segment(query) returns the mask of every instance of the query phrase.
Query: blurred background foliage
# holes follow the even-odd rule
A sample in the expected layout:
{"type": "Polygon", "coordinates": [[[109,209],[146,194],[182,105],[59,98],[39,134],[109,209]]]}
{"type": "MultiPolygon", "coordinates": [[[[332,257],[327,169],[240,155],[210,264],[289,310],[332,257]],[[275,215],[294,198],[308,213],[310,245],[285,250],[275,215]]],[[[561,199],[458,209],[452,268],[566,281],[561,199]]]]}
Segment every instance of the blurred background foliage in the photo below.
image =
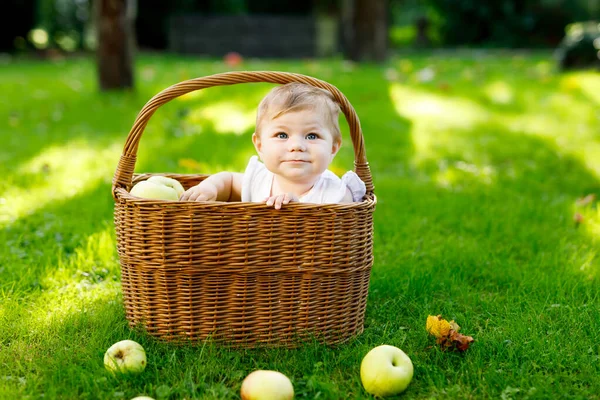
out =
{"type": "Polygon", "coordinates": [[[414,22],[420,20],[427,24],[429,35],[433,45],[450,47],[463,46],[516,48],[539,48],[556,46],[563,36],[565,26],[573,22],[597,19],[600,11],[600,2],[595,0],[424,0],[392,0],[390,4],[392,12],[391,37],[393,46],[399,47],[411,45],[416,37],[417,33],[414,22]]]}
{"type": "MultiPolygon", "coordinates": [[[[578,21],[599,20],[600,0],[388,0],[389,13],[389,44],[392,49],[423,47],[441,47],[540,48],[557,46],[565,35],[565,26],[578,21]]],[[[32,50],[57,49],[68,52],[94,49],[92,0],[4,0],[5,16],[11,17],[11,24],[2,24],[0,38],[0,52],[15,52],[32,50]]],[[[283,2],[275,0],[137,0],[136,35],[140,48],[160,50],[167,49],[168,17],[180,13],[187,13],[243,15],[258,14],[303,15],[317,13],[340,14],[344,0],[316,0],[304,2],[283,2]]]]}

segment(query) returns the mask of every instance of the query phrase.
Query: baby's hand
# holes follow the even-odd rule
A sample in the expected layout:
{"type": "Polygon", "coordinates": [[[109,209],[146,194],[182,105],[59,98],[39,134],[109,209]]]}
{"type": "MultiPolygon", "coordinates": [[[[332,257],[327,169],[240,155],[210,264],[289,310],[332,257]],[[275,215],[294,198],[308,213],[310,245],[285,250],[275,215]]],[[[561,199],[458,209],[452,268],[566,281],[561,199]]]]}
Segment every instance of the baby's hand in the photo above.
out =
{"type": "Polygon", "coordinates": [[[282,205],[287,204],[291,202],[296,202],[300,200],[294,195],[290,193],[285,193],[287,194],[283,194],[272,196],[271,196],[265,199],[265,202],[267,206],[274,206],[275,209],[280,209],[282,205]]]}
{"type": "Polygon", "coordinates": [[[194,186],[187,190],[181,195],[180,200],[183,201],[215,201],[217,198],[217,189],[212,185],[201,184],[194,186]]]}

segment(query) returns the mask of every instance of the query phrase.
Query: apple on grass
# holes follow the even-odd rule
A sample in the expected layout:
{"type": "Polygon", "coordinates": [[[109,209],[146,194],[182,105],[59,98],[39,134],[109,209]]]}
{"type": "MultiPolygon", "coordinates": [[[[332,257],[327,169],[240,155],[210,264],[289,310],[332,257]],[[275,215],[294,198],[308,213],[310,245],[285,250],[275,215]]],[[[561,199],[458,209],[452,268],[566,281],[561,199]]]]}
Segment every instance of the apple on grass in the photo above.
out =
{"type": "Polygon", "coordinates": [[[124,374],[139,374],[145,369],[147,362],[145,350],[139,343],[131,340],[123,340],[112,345],[106,352],[104,356],[104,362],[105,368],[115,374],[119,373],[124,374]]]}
{"type": "Polygon", "coordinates": [[[366,391],[371,394],[380,397],[395,395],[404,391],[412,380],[414,370],[413,365],[411,360],[403,351],[396,347],[388,345],[383,345],[374,348],[364,357],[361,364],[360,373],[362,383],[366,391]]]}
{"type": "Polygon", "coordinates": [[[294,398],[294,390],[291,381],[283,374],[277,371],[263,370],[256,370],[247,376],[242,383],[241,390],[241,400],[290,400],[294,398]]]}
{"type": "Polygon", "coordinates": [[[178,200],[185,190],[184,189],[180,182],[175,179],[163,176],[152,176],[146,180],[139,182],[130,190],[130,194],[137,197],[149,199],[164,200],[178,200]]]}

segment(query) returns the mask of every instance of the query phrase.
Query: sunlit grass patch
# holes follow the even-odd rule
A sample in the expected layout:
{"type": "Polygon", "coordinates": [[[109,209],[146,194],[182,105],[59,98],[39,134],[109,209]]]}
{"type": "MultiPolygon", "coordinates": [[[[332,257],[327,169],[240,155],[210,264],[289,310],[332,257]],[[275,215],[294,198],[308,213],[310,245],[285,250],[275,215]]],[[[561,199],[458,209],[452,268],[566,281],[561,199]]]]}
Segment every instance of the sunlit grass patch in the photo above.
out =
{"type": "Polygon", "coordinates": [[[597,73],[591,72],[580,72],[576,73],[570,73],[565,75],[560,82],[561,86],[564,90],[571,91],[579,90],[589,98],[596,106],[600,105],[600,77],[597,73]]]}
{"type": "Polygon", "coordinates": [[[239,135],[245,133],[254,128],[256,111],[253,109],[244,109],[237,103],[229,101],[211,104],[193,111],[187,116],[186,121],[188,126],[202,126],[203,123],[208,123],[217,133],[231,133],[239,135]]]}
{"type": "Polygon", "coordinates": [[[470,128],[477,124],[485,121],[489,118],[487,110],[475,102],[471,100],[422,91],[397,84],[390,86],[390,96],[394,103],[399,114],[411,119],[419,124],[419,128],[424,130],[429,129],[435,130],[459,128],[470,128]]]}
{"type": "Polygon", "coordinates": [[[495,81],[485,86],[484,90],[485,94],[489,99],[492,103],[501,104],[509,104],[513,101],[514,97],[514,91],[512,87],[503,81],[495,81]]]}
{"type": "Polygon", "coordinates": [[[440,165],[440,171],[435,174],[434,180],[442,187],[455,187],[465,182],[472,180],[480,184],[486,184],[488,185],[494,183],[496,172],[494,168],[488,165],[480,167],[479,166],[462,161],[456,161],[449,165],[446,160],[442,160],[443,165],[440,165]]]}
{"type": "MultiPolygon", "coordinates": [[[[534,135],[547,142],[556,152],[576,158],[597,175],[598,163],[590,160],[600,155],[597,141],[594,140],[600,131],[596,122],[598,117],[594,107],[567,91],[551,93],[523,106],[519,112],[491,107],[452,93],[443,93],[424,88],[413,88],[399,84],[391,84],[390,89],[390,96],[398,113],[412,122],[412,140],[416,151],[414,159],[417,163],[430,159],[441,159],[443,153],[450,149],[465,156],[460,162],[473,163],[478,158],[473,152],[473,144],[468,144],[461,149],[463,138],[471,142],[471,131],[466,137],[456,131],[468,131],[474,128],[481,145],[486,147],[486,126],[493,126],[495,131],[504,130],[520,135],[534,135]]],[[[514,87],[502,81],[494,81],[483,90],[496,103],[512,102],[514,87]]],[[[444,168],[443,173],[438,177],[447,182],[455,177],[455,173],[444,168]]],[[[483,164],[479,168],[484,171],[492,171],[496,167],[483,164]]],[[[531,162],[536,162],[535,157],[531,157],[531,162]]],[[[494,146],[495,139],[488,144],[494,146]]]]}
{"type": "Polygon", "coordinates": [[[85,192],[102,182],[108,182],[114,170],[119,155],[120,147],[116,144],[103,148],[92,146],[80,140],[63,145],[46,148],[39,154],[29,161],[19,166],[11,177],[10,185],[5,182],[5,190],[2,196],[2,212],[0,216],[0,224],[5,225],[23,216],[44,208],[48,204],[58,200],[63,200],[85,192]]]}
{"type": "MultiPolygon", "coordinates": [[[[84,244],[71,255],[58,254],[54,262],[42,269],[39,290],[27,293],[5,288],[0,295],[1,345],[3,349],[0,363],[6,366],[11,365],[10,369],[0,368],[4,378],[10,377],[2,390],[23,395],[29,390],[44,385],[44,377],[61,367],[73,372],[76,368],[69,366],[70,360],[78,360],[75,365],[99,365],[92,358],[102,350],[86,344],[101,339],[107,334],[105,329],[99,327],[100,321],[116,320],[121,314],[120,285],[114,247],[114,238],[108,226],[104,230],[90,236],[84,244]]],[[[97,379],[93,378],[62,376],[63,385],[97,379]]],[[[49,388],[43,391],[53,393],[55,389],[49,388]]]]}

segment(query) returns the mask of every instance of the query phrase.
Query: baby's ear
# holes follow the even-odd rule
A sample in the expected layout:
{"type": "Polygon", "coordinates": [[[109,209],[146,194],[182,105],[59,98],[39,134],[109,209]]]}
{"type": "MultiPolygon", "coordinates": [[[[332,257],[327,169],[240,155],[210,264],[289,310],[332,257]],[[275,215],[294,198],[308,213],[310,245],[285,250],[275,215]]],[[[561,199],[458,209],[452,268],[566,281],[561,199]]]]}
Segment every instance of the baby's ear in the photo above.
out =
{"type": "Polygon", "coordinates": [[[260,153],[261,149],[261,143],[259,135],[255,134],[257,133],[255,131],[252,135],[252,141],[255,147],[256,151],[260,153]]]}
{"type": "Polygon", "coordinates": [[[332,157],[335,156],[340,149],[341,147],[341,140],[334,140],[332,146],[332,157]]]}

